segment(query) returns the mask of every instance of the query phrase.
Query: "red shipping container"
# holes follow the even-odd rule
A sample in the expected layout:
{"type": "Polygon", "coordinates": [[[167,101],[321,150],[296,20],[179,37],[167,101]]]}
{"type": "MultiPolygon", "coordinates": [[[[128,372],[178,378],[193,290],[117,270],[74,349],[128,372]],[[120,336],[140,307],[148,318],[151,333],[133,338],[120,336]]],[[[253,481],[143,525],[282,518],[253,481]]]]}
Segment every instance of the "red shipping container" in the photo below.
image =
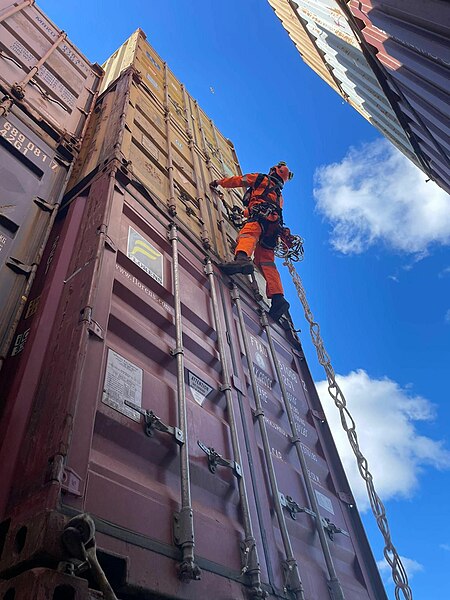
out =
{"type": "MultiPolygon", "coordinates": [[[[65,518],[86,511],[95,518],[103,566],[118,595],[151,593],[187,599],[263,597],[262,590],[275,597],[305,598],[328,598],[330,574],[310,504],[309,485],[319,509],[338,585],[349,600],[386,598],[298,340],[278,325],[265,326],[245,280],[231,291],[205,256],[169,219],[112,163],[72,200],[56,246],[53,237],[47,256],[52,255],[48,272],[41,281],[42,299],[35,314],[23,356],[10,370],[6,396],[2,456],[13,456],[13,483],[1,489],[4,520],[0,527],[0,576],[8,578],[27,567],[55,566],[64,558],[60,538],[65,518]],[[188,585],[178,578],[177,564],[185,579],[202,577],[188,585]],[[289,424],[284,396],[290,409],[294,432],[289,424]],[[20,384],[12,370],[26,375],[20,384]],[[305,464],[298,461],[299,447],[305,464]]],[[[2,457],[0,464],[2,482],[9,471],[2,457]]]]}

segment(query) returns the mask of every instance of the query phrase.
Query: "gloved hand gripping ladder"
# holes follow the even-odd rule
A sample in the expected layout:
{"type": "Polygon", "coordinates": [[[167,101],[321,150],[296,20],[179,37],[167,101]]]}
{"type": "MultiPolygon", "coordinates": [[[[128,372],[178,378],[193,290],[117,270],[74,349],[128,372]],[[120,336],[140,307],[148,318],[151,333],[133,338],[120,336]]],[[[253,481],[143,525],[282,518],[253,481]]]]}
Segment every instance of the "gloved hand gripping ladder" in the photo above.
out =
{"type": "Polygon", "coordinates": [[[176,336],[176,346],[171,353],[176,357],[177,365],[177,393],[178,427],[184,435],[184,443],[180,445],[181,512],[175,514],[175,541],[182,551],[182,561],[179,566],[179,575],[181,580],[197,580],[201,578],[200,568],[195,564],[194,549],[195,545],[190,483],[190,472],[188,446],[186,397],[185,392],[184,361],[184,353],[182,333],[182,322],[179,277],[178,248],[178,233],[176,225],[172,223],[168,236],[172,246],[172,277],[174,293],[175,324],[176,336]]]}
{"type": "Polygon", "coordinates": [[[275,471],[272,458],[264,413],[252,364],[247,332],[244,320],[238,288],[233,284],[231,288],[231,295],[236,306],[241,333],[248,364],[248,370],[253,394],[256,406],[255,417],[257,418],[260,429],[263,446],[263,450],[266,462],[274,508],[278,521],[286,558],[283,565],[286,572],[286,576],[285,591],[290,593],[295,600],[305,600],[303,586],[300,575],[297,562],[294,556],[280,498],[275,471]]]}
{"type": "MultiPolygon", "coordinates": [[[[251,519],[245,480],[242,470],[239,477],[237,476],[240,501],[245,535],[245,540],[241,543],[243,563],[242,573],[248,577],[251,585],[250,596],[253,600],[267,598],[267,594],[261,587],[261,573],[251,519]]],[[[242,461],[236,427],[236,423],[231,390],[230,376],[225,348],[225,337],[218,310],[218,300],[215,286],[213,266],[209,258],[204,271],[208,277],[210,284],[213,312],[218,341],[218,346],[222,370],[222,376],[223,384],[221,388],[225,395],[235,464],[241,465],[242,461]]]]}

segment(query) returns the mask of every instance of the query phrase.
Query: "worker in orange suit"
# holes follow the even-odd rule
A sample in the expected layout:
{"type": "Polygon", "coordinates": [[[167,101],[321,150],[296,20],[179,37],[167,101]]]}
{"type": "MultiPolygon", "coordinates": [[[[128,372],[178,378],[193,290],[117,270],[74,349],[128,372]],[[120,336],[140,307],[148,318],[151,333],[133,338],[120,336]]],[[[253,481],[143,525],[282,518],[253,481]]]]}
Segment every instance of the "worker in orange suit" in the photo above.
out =
{"type": "Polygon", "coordinates": [[[284,292],[279,273],[274,262],[274,250],[283,227],[282,215],[283,199],[281,194],[284,184],[294,176],[283,161],[269,169],[269,174],[254,173],[215,180],[209,184],[213,190],[219,185],[225,188],[246,187],[247,189],[243,199],[246,209],[244,213],[248,218],[238,235],[234,261],[223,263],[219,266],[223,272],[229,275],[233,275],[238,273],[249,274],[253,273],[255,264],[259,267],[266,281],[266,296],[271,299],[271,306],[269,314],[274,320],[278,320],[289,308],[289,304],[284,296],[284,292]],[[251,258],[254,254],[254,263],[251,258]]]}

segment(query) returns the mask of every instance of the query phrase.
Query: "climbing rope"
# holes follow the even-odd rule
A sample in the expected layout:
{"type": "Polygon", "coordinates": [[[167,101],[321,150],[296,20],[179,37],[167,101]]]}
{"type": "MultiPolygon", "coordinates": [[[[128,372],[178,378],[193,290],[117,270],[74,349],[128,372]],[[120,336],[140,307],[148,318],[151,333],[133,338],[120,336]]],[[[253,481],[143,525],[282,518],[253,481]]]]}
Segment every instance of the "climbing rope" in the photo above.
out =
{"type": "Polygon", "coordinates": [[[413,600],[412,591],[409,585],[406,571],[398,553],[392,542],[385,508],[375,489],[372,475],[369,470],[368,461],[361,452],[358,441],[355,422],[347,408],[344,395],[336,381],[335,374],[330,358],[325,349],[318,323],[314,321],[313,315],[310,309],[302,282],[292,262],[287,258],[284,263],[288,268],[304,310],[305,317],[308,321],[312,340],[316,349],[318,359],[325,371],[328,383],[328,391],[340,413],[342,426],[346,433],[350,444],[356,457],[359,471],[366,484],[370,504],[378,526],[383,536],[385,544],[384,551],[385,558],[391,568],[392,576],[395,586],[395,600],[401,600],[400,592],[405,600],[413,600]]]}

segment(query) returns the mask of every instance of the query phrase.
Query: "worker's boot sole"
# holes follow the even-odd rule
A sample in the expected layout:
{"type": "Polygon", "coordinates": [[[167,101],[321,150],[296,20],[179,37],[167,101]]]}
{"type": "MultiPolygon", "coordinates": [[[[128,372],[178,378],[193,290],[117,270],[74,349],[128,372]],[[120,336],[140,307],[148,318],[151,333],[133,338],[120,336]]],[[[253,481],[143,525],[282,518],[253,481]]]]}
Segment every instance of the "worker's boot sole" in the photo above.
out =
{"type": "Polygon", "coordinates": [[[230,276],[237,274],[242,274],[249,275],[254,272],[254,266],[252,262],[248,261],[232,261],[232,262],[220,264],[219,267],[223,273],[230,276]]]}
{"type": "Polygon", "coordinates": [[[287,300],[283,299],[282,301],[271,307],[269,311],[269,315],[273,320],[277,321],[289,310],[290,306],[289,302],[287,300]]]}

